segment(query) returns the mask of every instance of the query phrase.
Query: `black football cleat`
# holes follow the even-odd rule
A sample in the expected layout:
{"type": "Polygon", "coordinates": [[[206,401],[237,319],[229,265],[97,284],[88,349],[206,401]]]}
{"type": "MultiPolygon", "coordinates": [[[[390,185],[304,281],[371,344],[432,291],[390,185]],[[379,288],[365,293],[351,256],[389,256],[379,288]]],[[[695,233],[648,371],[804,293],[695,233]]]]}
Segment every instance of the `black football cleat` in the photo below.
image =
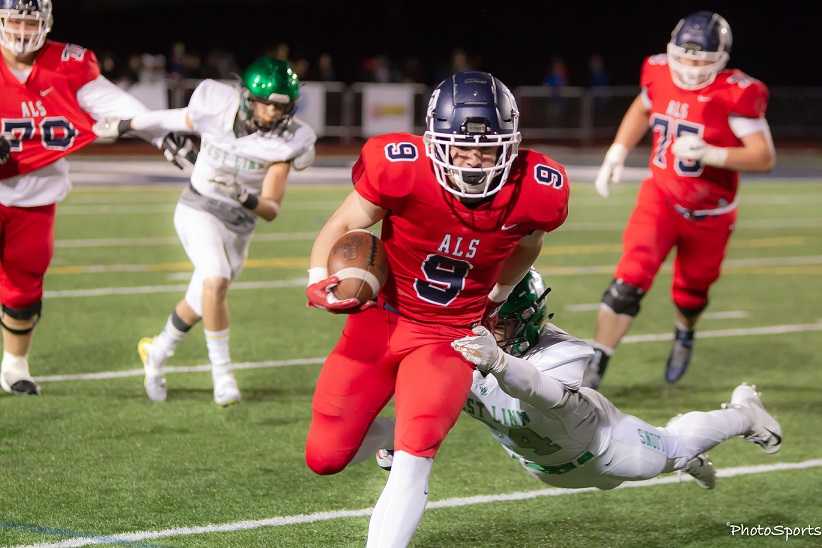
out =
{"type": "Polygon", "coordinates": [[[40,387],[33,381],[24,379],[16,382],[10,386],[11,392],[16,395],[40,395],[40,387]]]}
{"type": "Polygon", "coordinates": [[[672,384],[677,382],[685,373],[691,360],[694,340],[694,331],[677,327],[675,330],[674,343],[666,363],[665,380],[672,384]]]}

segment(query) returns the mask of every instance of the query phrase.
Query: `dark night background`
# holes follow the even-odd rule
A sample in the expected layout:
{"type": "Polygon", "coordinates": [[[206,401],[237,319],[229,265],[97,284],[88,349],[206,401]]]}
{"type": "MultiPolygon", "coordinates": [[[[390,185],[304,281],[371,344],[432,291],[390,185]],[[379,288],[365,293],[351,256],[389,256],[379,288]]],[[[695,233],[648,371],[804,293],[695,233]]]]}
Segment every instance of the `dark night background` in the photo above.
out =
{"type": "Polygon", "coordinates": [[[187,49],[204,53],[216,47],[233,52],[241,65],[282,41],[291,45],[291,58],[302,57],[312,61],[322,52],[332,53],[339,80],[356,81],[362,58],[383,54],[398,63],[407,58],[417,58],[429,83],[447,67],[453,48],[463,48],[481,69],[491,71],[511,85],[540,84],[554,55],[563,57],[568,67],[570,85],[587,85],[589,55],[601,53],[611,84],[636,85],[642,57],[662,51],[678,18],[702,8],[717,11],[730,22],[735,40],[730,65],[740,68],[771,85],[822,85],[818,57],[822,48],[822,8],[792,2],[643,2],[616,2],[608,4],[585,2],[415,2],[406,1],[366,2],[337,2],[238,0],[55,0],[55,23],[52,37],[122,56],[144,52],[168,54],[174,42],[185,42],[187,49]]]}

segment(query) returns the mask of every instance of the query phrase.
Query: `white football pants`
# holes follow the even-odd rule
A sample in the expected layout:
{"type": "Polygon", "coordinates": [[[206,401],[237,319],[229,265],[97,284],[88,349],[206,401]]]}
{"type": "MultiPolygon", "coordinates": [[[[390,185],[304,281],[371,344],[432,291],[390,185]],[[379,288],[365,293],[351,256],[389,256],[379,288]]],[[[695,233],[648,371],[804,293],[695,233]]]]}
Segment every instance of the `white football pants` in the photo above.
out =
{"type": "Polygon", "coordinates": [[[213,215],[178,203],[174,216],[174,222],[177,233],[185,251],[195,268],[185,296],[187,303],[197,315],[202,316],[202,301],[203,281],[207,278],[217,277],[232,280],[238,276],[245,262],[253,232],[248,234],[238,234],[230,230],[213,215]]]}

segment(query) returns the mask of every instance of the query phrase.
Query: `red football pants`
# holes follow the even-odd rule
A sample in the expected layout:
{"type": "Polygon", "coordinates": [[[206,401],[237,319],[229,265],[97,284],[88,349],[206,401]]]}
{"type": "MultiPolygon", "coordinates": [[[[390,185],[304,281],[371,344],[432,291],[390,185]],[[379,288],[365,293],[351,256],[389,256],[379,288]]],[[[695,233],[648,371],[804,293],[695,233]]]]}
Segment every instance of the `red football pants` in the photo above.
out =
{"type": "Polygon", "coordinates": [[[615,278],[646,291],[650,289],[656,274],[672,247],[677,247],[672,288],[672,298],[677,307],[683,310],[700,311],[707,305],[709,288],[719,277],[721,266],[737,215],[736,210],[722,215],[705,217],[698,219],[687,219],[673,208],[673,202],[651,178],[642,183],[635,208],[624,231],[622,257],[616,268],[615,278]]]}
{"type": "Polygon", "coordinates": [[[312,420],[306,443],[306,464],[318,474],[331,474],[342,470],[354,456],[372,422],[391,398],[395,396],[395,449],[423,457],[433,457],[458,417],[471,385],[473,367],[449,346],[451,341],[469,334],[471,330],[418,324],[378,306],[363,312],[349,316],[339,341],[324,363],[317,382],[312,405],[312,420]]]}
{"type": "Polygon", "coordinates": [[[0,204],[0,303],[12,308],[25,308],[34,304],[41,300],[43,292],[43,279],[53,254],[54,244],[54,234],[55,204],[36,207],[14,207],[0,204]]]}

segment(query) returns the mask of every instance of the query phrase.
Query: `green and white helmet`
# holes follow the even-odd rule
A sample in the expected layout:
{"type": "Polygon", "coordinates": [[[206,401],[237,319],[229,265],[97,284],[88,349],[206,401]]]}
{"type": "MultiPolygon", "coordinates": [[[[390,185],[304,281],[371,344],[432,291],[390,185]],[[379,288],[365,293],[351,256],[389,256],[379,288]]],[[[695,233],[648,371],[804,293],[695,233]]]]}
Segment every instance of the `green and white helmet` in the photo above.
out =
{"type": "Polygon", "coordinates": [[[532,268],[516,286],[499,311],[497,329],[499,344],[506,352],[515,356],[520,356],[537,343],[543,323],[546,319],[550,319],[554,314],[547,314],[546,298],[551,288],[546,289],[541,275],[532,268]]]}
{"type": "Polygon", "coordinates": [[[293,115],[299,94],[300,81],[287,62],[266,57],[261,57],[253,62],[244,72],[242,78],[242,99],[239,115],[246,125],[249,131],[273,132],[282,130],[287,127],[293,115]],[[278,104],[284,106],[284,114],[279,118],[267,124],[255,118],[254,113],[254,102],[266,104],[278,104]]]}

